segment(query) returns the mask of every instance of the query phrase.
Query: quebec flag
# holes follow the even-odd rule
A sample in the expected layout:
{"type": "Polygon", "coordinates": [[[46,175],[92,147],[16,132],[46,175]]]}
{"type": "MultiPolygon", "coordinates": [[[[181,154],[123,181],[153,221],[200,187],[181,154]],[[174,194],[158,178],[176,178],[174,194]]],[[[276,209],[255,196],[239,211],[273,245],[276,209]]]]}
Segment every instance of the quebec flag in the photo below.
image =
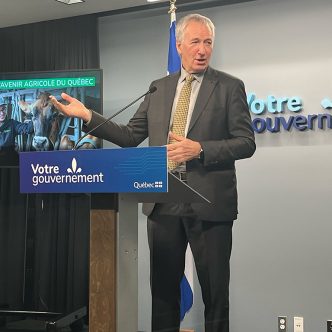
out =
{"type": "MultiPolygon", "coordinates": [[[[193,304],[193,259],[189,244],[188,244],[186,255],[186,261],[185,272],[183,277],[181,281],[181,294],[180,315],[181,321],[184,319],[185,315],[191,308],[193,304]]],[[[181,67],[181,61],[176,48],[175,30],[176,26],[176,16],[174,10],[171,14],[171,19],[170,32],[169,43],[168,64],[168,68],[167,73],[170,74],[179,71],[181,67]]]]}
{"type": "Polygon", "coordinates": [[[169,74],[174,73],[180,70],[181,65],[181,61],[176,48],[176,40],[175,36],[176,22],[176,17],[175,12],[171,12],[171,17],[170,34],[169,41],[168,62],[168,66],[167,73],[169,74]]]}

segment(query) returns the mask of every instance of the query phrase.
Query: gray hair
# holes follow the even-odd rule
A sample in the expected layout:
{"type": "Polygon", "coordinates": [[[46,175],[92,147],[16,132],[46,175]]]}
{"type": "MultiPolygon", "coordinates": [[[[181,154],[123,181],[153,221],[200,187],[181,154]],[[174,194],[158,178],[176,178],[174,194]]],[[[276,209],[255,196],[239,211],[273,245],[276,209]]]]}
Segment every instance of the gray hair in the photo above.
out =
{"type": "Polygon", "coordinates": [[[208,17],[198,14],[189,14],[180,19],[177,23],[176,28],[176,40],[180,42],[182,42],[184,37],[184,33],[188,23],[192,21],[201,23],[205,25],[211,31],[212,35],[212,41],[214,41],[215,33],[215,27],[213,23],[208,17]]]}

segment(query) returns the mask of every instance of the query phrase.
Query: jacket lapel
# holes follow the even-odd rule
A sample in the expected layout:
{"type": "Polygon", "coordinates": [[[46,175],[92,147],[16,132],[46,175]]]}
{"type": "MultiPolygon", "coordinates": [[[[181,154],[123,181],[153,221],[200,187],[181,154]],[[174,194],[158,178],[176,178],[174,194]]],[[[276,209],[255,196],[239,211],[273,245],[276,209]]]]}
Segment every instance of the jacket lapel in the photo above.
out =
{"type": "Polygon", "coordinates": [[[163,105],[164,109],[163,115],[162,126],[161,128],[164,128],[163,133],[163,141],[164,141],[166,145],[168,141],[168,137],[169,127],[170,121],[172,108],[177,85],[180,75],[181,74],[177,73],[176,74],[167,76],[166,78],[165,97],[165,101],[163,105]]]}
{"type": "Polygon", "coordinates": [[[209,67],[206,72],[203,79],[202,84],[199,91],[196,102],[191,119],[188,130],[188,134],[195,124],[198,119],[204,111],[204,110],[211,95],[217,83],[217,78],[213,75],[213,71],[214,70],[209,67]]]}

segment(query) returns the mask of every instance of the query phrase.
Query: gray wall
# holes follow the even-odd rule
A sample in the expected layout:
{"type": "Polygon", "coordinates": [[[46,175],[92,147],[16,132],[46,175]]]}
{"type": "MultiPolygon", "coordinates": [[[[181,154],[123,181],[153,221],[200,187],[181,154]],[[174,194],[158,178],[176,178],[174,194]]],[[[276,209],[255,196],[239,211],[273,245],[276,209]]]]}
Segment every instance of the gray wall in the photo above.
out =
{"type": "MultiPolygon", "coordinates": [[[[304,330],[313,332],[326,331],[326,319],[332,319],[332,274],[331,241],[332,227],[329,214],[331,204],[332,164],[332,130],[298,131],[257,134],[257,152],[252,159],[237,162],[239,195],[239,218],[234,227],[234,242],[232,259],[231,294],[231,331],[277,331],[277,315],[289,316],[289,331],[293,331],[293,316],[304,316],[304,330]]],[[[321,113],[320,100],[325,97],[332,97],[332,61],[331,24],[332,2],[328,0],[259,0],[254,2],[206,9],[198,11],[208,16],[215,22],[217,30],[216,44],[211,65],[243,79],[246,85],[247,92],[255,92],[260,99],[270,94],[277,96],[301,96],[304,105],[302,115],[321,113]]],[[[164,74],[167,66],[168,32],[169,19],[167,12],[158,10],[101,18],[100,26],[101,66],[104,70],[104,114],[110,114],[147,90],[150,82],[164,74]]],[[[139,223],[139,305],[139,330],[150,331],[150,306],[148,254],[145,217],[141,216],[139,223]]],[[[194,327],[196,332],[203,331],[203,308],[199,287],[196,278],[195,291],[195,305],[183,323],[183,327],[194,327]]],[[[117,122],[126,122],[136,109],[132,109],[117,118],[117,122]]],[[[181,7],[181,0],[176,4],[181,7]]]]}

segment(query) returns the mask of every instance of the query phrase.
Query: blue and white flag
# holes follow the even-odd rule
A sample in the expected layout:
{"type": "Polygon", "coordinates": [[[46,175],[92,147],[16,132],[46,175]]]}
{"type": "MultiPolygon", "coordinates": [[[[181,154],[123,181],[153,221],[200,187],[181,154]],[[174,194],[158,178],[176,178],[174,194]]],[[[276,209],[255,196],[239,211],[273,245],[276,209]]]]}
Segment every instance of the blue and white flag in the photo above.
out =
{"type": "Polygon", "coordinates": [[[174,73],[180,70],[181,65],[181,61],[176,48],[176,40],[175,36],[176,22],[176,17],[175,12],[172,12],[171,15],[170,33],[169,40],[168,64],[168,66],[167,73],[170,74],[174,73]]]}
{"type": "MultiPolygon", "coordinates": [[[[180,315],[181,321],[184,319],[185,315],[191,308],[193,304],[193,259],[189,244],[186,253],[186,259],[185,272],[180,284],[181,290],[181,294],[180,315]]],[[[170,32],[169,43],[168,64],[168,68],[167,73],[170,74],[174,73],[180,70],[181,66],[181,61],[176,48],[176,40],[175,36],[176,22],[175,8],[173,11],[171,9],[171,19],[170,32]]]]}
{"type": "Polygon", "coordinates": [[[180,315],[181,321],[184,319],[185,315],[191,308],[193,304],[193,258],[191,250],[189,245],[188,245],[186,253],[185,264],[185,272],[180,284],[181,292],[180,315]]]}

